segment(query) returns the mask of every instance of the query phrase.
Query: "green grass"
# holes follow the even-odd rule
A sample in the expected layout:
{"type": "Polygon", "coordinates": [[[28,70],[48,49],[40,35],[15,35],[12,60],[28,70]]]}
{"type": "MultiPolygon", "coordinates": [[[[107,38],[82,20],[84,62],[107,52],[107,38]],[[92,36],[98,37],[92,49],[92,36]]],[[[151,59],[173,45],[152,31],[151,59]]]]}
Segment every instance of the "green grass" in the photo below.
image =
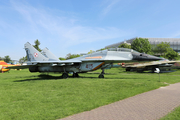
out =
{"type": "Polygon", "coordinates": [[[0,120],[9,120],[13,119],[20,120],[28,119],[33,120],[43,120],[45,119],[50,120],[54,120],[85,111],[91,110],[98,107],[136,95],[144,92],[159,88],[159,87],[178,82],[180,82],[180,71],[169,73],[164,73],[160,74],[161,82],[158,82],[160,77],[156,74],[150,73],[142,73],[126,72],[121,68],[114,68],[110,70],[106,70],[105,79],[97,79],[98,76],[101,71],[99,70],[94,72],[79,74],[81,76],[77,78],[60,79],[61,74],[50,74],[46,76],[39,73],[30,73],[27,69],[19,71],[12,70],[8,73],[0,74],[0,120]]]}
{"type": "Polygon", "coordinates": [[[177,108],[173,111],[164,117],[159,120],[179,120],[180,118],[180,107],[177,108]]]}

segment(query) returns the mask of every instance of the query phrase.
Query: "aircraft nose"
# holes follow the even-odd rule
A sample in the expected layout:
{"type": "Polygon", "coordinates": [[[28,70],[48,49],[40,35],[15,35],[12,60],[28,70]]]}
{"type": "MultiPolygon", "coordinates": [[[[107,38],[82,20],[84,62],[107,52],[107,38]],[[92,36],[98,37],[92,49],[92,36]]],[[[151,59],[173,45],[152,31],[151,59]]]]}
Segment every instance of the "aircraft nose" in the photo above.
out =
{"type": "Polygon", "coordinates": [[[157,57],[152,55],[150,55],[143,53],[132,53],[133,57],[133,60],[144,61],[150,61],[163,60],[164,58],[157,57]]]}

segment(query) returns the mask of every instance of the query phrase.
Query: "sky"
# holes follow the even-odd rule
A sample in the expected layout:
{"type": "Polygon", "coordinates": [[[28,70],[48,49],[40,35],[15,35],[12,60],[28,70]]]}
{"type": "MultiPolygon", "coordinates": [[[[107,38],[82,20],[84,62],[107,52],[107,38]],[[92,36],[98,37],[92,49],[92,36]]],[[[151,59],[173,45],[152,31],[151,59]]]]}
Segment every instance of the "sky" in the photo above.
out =
{"type": "Polygon", "coordinates": [[[42,49],[46,47],[58,57],[66,57],[67,53],[75,54],[86,53],[91,50],[95,51],[108,45],[124,41],[135,37],[164,38],[180,38],[180,14],[179,16],[180,8],[180,0],[0,0],[0,58],[9,55],[12,60],[18,60],[26,55],[24,48],[24,44],[28,42],[34,45],[34,41],[38,39],[41,43],[39,47],[42,49]]]}

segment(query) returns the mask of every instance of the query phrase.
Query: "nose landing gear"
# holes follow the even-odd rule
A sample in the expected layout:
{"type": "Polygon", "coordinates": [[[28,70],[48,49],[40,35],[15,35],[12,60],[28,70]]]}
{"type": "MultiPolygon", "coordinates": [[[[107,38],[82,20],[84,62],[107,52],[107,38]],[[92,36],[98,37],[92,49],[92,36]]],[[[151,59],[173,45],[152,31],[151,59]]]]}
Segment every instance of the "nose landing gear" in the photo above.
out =
{"type": "Polygon", "coordinates": [[[98,78],[104,78],[104,73],[105,75],[104,70],[103,68],[102,71],[100,75],[99,74],[98,78]]]}

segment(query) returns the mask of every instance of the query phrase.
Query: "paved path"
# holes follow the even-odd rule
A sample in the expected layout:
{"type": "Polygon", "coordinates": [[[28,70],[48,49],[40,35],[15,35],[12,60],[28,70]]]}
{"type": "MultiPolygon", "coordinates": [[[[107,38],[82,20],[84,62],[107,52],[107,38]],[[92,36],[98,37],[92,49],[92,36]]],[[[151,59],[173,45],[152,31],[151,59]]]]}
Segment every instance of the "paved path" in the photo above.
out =
{"type": "Polygon", "coordinates": [[[114,103],[97,108],[90,111],[86,111],[82,113],[77,114],[61,119],[62,120],[156,120],[164,116],[170,112],[176,107],[180,106],[180,83],[175,83],[177,84],[172,84],[166,87],[162,87],[158,89],[154,90],[144,93],[125,99],[114,103]]]}

